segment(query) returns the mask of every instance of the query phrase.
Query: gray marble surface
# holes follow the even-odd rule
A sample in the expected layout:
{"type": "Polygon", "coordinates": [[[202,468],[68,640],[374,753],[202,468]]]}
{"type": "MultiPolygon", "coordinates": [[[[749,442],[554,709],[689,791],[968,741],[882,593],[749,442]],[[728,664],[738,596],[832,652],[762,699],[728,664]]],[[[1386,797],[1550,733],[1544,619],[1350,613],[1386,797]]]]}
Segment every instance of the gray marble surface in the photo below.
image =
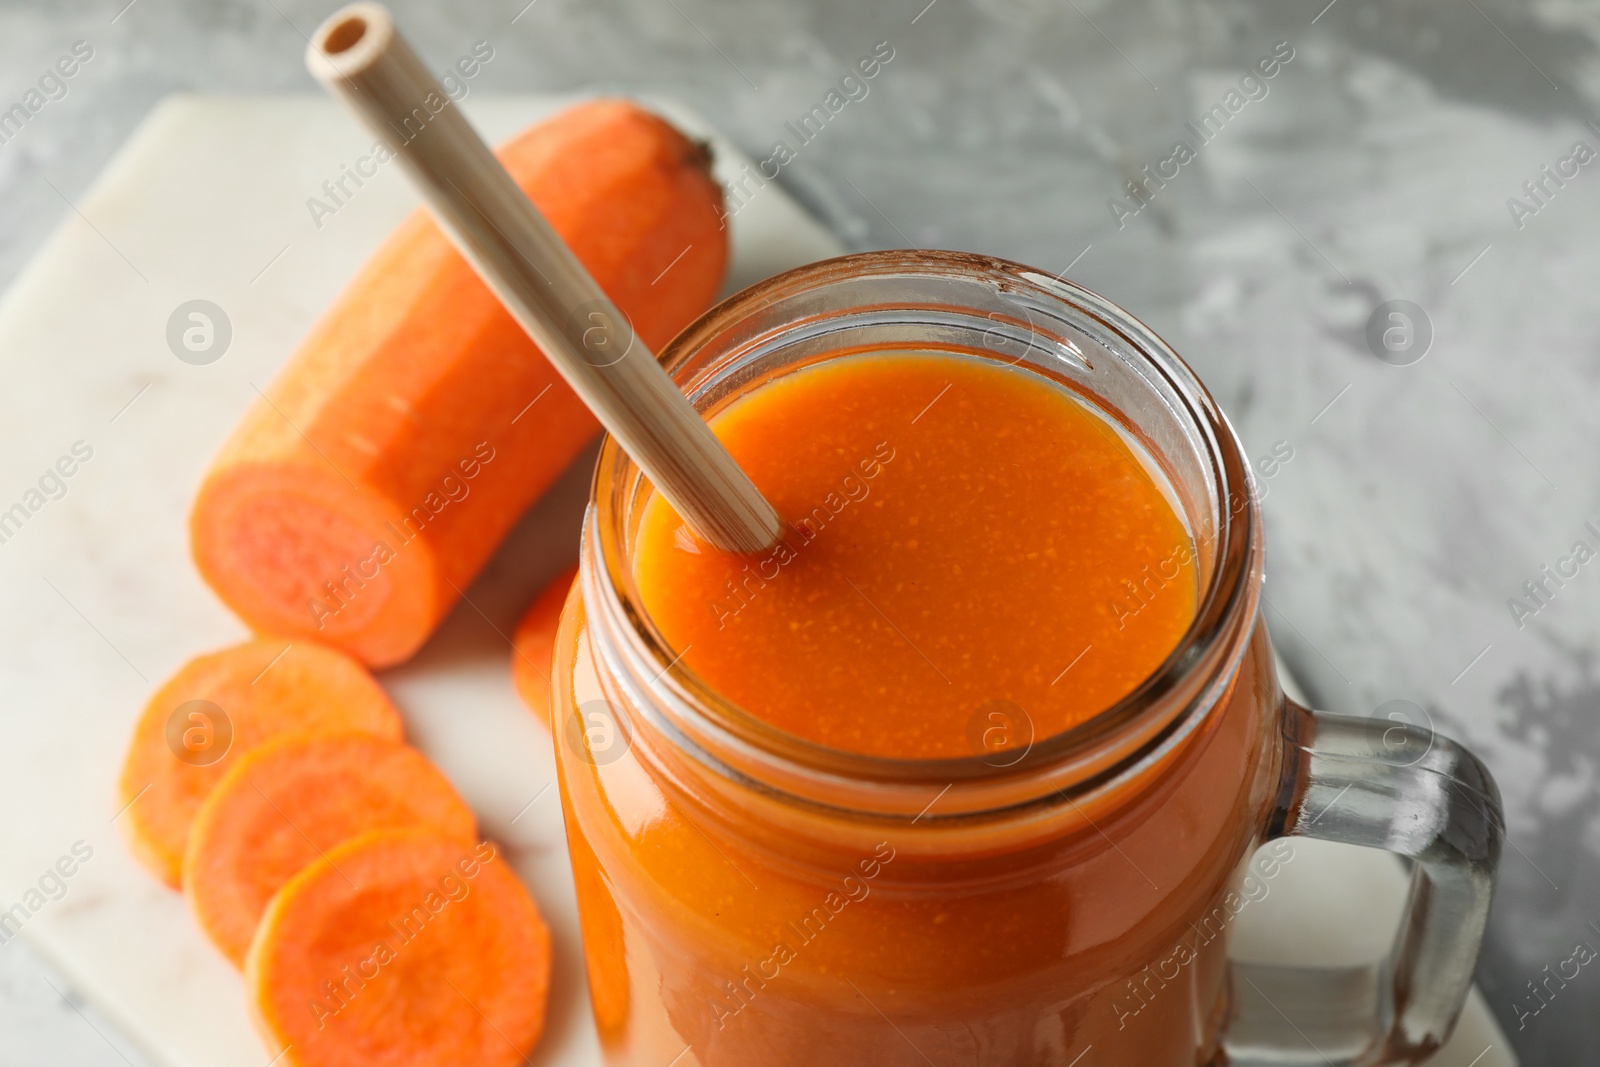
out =
{"type": "MultiPolygon", "coordinates": [[[[1109,0],[966,0],[716,4],[706,0],[511,0],[489,3],[396,3],[404,29],[438,67],[485,40],[496,50],[471,91],[614,89],[673,95],[700,111],[759,158],[881,41],[894,57],[783,169],[780,180],[857,248],[920,245],[979,250],[1070,273],[1160,329],[1208,380],[1255,456],[1293,450],[1266,480],[1271,623],[1285,653],[1325,708],[1356,714],[1403,713],[1463,738],[1487,759],[1504,791],[1511,841],[1478,982],[1526,1064],[1600,1062],[1600,966],[1588,965],[1535,1000],[1526,984],[1564,967],[1580,941],[1599,947],[1600,842],[1600,567],[1577,563],[1575,543],[1600,551],[1600,489],[1595,480],[1600,328],[1600,161],[1582,166],[1577,142],[1600,153],[1600,7],[1580,2],[1292,0],[1115,4],[1109,0]],[[1387,353],[1368,325],[1388,300],[1416,305],[1387,353]],[[1147,167],[1170,175],[1142,207],[1125,187],[1147,167]],[[1281,41],[1293,52],[1271,79],[1242,80],[1281,41]],[[1202,142],[1187,126],[1217,105],[1228,118],[1202,142]],[[1193,159],[1170,164],[1178,138],[1194,146],[1193,159]]],[[[104,0],[0,6],[0,110],[19,100],[81,39],[94,54],[0,151],[0,284],[8,284],[151,105],[171,91],[311,92],[300,51],[331,3],[104,0]]],[[[138,1057],[17,942],[0,947],[0,1063],[115,1064],[138,1057]]]]}

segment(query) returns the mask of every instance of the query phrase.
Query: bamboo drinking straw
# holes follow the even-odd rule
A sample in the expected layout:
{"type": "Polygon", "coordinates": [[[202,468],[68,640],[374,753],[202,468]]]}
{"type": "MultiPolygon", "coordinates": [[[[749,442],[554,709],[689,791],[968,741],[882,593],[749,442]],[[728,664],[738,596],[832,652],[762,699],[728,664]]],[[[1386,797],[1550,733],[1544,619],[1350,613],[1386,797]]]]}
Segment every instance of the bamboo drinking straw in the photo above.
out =
{"type": "Polygon", "coordinates": [[[339,10],[318,28],[307,49],[307,65],[315,77],[342,99],[376,136],[397,147],[401,164],[457,247],[579,395],[676,510],[708,541],[730,551],[759,551],[776,543],[781,529],[778,516],[567,246],[523,193],[398,32],[386,7],[376,2],[358,2],[339,10]]]}

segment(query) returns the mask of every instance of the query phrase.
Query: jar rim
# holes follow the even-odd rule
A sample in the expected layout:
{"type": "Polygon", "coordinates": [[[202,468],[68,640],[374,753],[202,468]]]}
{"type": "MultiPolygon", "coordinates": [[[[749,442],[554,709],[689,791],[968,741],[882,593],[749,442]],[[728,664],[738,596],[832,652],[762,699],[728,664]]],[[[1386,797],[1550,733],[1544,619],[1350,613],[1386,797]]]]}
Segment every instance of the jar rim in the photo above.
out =
{"type": "Polygon", "coordinates": [[[1058,302],[1094,322],[1144,362],[1183,403],[1199,438],[1216,508],[1212,566],[1189,627],[1164,661],[1132,691],[1075,726],[1034,742],[1021,760],[1002,766],[983,754],[927,759],[872,755],[833,748],[773,726],[731,701],[694,672],[654,626],[634,584],[626,512],[643,476],[611,436],[604,439],[596,466],[586,518],[580,585],[588,619],[606,618],[625,635],[627,648],[599,648],[613,676],[631,679],[629,703],[701,763],[762,788],[799,793],[827,807],[853,786],[924,793],[928,787],[978,786],[978,797],[952,807],[969,812],[987,810],[1023,778],[1044,776],[1062,796],[1098,785],[1160,759],[1193,732],[1218,700],[1241,659],[1260,606],[1258,583],[1264,549],[1253,474],[1233,429],[1195,373],[1155,332],[1105,297],[1041,270],[989,256],[950,251],[896,250],[853,254],[808,264],[762,281],[721,301],[673,339],[659,356],[681,388],[692,384],[692,359],[732,326],[785,299],[857,278],[903,276],[972,280],[1058,302]],[[816,788],[794,788],[798,775],[816,788]]]}

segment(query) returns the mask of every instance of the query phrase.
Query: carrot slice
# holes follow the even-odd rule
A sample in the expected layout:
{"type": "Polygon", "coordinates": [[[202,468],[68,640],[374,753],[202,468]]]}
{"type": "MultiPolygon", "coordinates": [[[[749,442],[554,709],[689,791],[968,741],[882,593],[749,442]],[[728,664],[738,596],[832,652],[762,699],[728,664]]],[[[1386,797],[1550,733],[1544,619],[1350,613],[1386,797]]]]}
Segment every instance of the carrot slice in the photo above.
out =
{"type": "Polygon", "coordinates": [[[241,967],[258,922],[272,895],[295,874],[332,847],[369,830],[427,825],[469,845],[476,841],[475,816],[442,773],[425,756],[403,743],[367,734],[355,734],[287,737],[261,745],[235,762],[201,807],[191,829],[183,869],[183,888],[199,927],[232,962],[241,967]]]}
{"type": "Polygon", "coordinates": [[[285,1067],[365,1067],[376,1064],[446,1067],[506,1067],[523,1062],[543,1030],[552,956],[548,930],[528,892],[490,843],[469,846],[426,828],[369,832],[340,845],[296,875],[272,898],[249,950],[245,973],[251,1012],[263,1037],[285,1067]]]}
{"type": "Polygon", "coordinates": [[[518,624],[514,633],[511,666],[514,689],[524,702],[548,728],[550,720],[550,678],[553,661],[553,648],[561,614],[576,577],[577,566],[573,565],[560,573],[538,594],[518,624]]]}
{"type": "Polygon", "coordinates": [[[291,734],[361,731],[398,740],[403,735],[400,716],[380,686],[360,664],[344,654],[309,641],[260,638],[196,657],[183,666],[151,696],[136,726],[121,772],[118,817],[135,857],[167,885],[178,888],[190,825],[202,802],[239,756],[270,739],[291,734]]]}
{"type": "MultiPolygon", "coordinates": [[[[400,663],[422,644],[524,510],[545,491],[599,430],[596,420],[425,213],[417,212],[382,245],[248,412],[212,463],[190,514],[191,547],[201,574],[224,601],[257,631],[313,635],[377,667],[400,663]]],[[[580,104],[512,139],[498,157],[653,351],[707,309],[721,283],[728,255],[720,187],[709,172],[709,152],[663,120],[626,101],[604,100],[580,104]]]]}

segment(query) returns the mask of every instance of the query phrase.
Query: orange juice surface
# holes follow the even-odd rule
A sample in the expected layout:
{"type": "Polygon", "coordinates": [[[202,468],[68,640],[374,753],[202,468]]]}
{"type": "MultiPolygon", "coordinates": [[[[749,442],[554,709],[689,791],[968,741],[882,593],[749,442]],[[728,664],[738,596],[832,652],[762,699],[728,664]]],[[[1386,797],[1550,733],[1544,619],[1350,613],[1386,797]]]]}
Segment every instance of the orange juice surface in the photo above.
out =
{"type": "Polygon", "coordinates": [[[713,429],[790,526],[782,543],[749,557],[719,551],[697,538],[659,496],[647,503],[635,550],[638,591],[657,627],[686,665],[724,696],[774,726],[829,747],[901,759],[970,756],[1049,736],[1082,722],[1133,690],[1175,648],[1197,609],[1193,539],[1149,458],[1087,402],[1030,374],[975,358],[909,353],[845,357],[791,373],[736,400],[712,419],[713,429]]]}

